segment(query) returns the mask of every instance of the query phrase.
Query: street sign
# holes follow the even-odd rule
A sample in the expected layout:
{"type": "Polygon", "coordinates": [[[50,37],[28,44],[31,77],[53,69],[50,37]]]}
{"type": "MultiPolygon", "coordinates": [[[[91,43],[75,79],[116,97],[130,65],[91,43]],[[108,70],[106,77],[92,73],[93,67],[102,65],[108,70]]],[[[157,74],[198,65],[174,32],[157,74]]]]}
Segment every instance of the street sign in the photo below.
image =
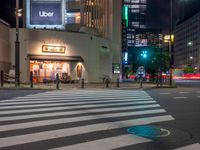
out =
{"type": "Polygon", "coordinates": [[[145,71],[144,66],[140,66],[140,68],[139,66],[136,73],[137,77],[145,77],[145,71]]]}

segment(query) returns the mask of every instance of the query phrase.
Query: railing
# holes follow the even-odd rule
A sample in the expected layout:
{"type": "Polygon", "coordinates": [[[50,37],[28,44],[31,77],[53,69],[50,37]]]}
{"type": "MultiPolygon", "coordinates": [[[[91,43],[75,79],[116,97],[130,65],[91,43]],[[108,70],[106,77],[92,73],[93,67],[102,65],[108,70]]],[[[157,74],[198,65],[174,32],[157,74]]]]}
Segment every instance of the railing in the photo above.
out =
{"type": "Polygon", "coordinates": [[[0,75],[1,74],[0,76],[1,78],[0,82],[1,80],[1,87],[3,87],[4,83],[9,83],[11,86],[11,84],[15,84],[15,76],[13,76],[13,74],[4,73],[4,71],[1,71],[0,75]]]}

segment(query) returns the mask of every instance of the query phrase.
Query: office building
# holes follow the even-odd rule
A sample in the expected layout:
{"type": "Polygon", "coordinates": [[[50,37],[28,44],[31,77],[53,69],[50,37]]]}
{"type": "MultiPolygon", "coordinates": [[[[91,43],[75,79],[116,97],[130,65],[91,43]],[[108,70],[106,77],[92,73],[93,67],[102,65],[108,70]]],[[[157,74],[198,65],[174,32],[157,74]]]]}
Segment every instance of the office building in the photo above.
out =
{"type": "Polygon", "coordinates": [[[4,21],[0,19],[0,34],[1,32],[0,37],[0,70],[5,71],[3,72],[8,72],[11,66],[11,61],[10,59],[11,53],[10,49],[11,50],[10,42],[9,41],[10,37],[9,35],[10,25],[4,21]]]}
{"type": "MultiPolygon", "coordinates": [[[[56,74],[58,73],[60,77],[67,76],[72,80],[77,81],[84,78],[86,82],[101,82],[104,76],[109,76],[114,81],[120,77],[121,57],[121,1],[111,0],[34,0],[24,0],[24,6],[26,28],[20,29],[19,31],[20,53],[20,81],[28,84],[31,70],[33,73],[34,82],[42,82],[48,80],[55,80],[56,74]]],[[[11,65],[15,65],[15,28],[10,29],[11,57],[11,65]]]]}
{"type": "Polygon", "coordinates": [[[145,29],[146,27],[146,18],[147,4],[147,0],[123,0],[123,7],[127,7],[127,13],[128,17],[127,24],[127,44],[128,48],[130,47],[134,47],[135,45],[135,29],[145,29]]]}
{"type": "Polygon", "coordinates": [[[200,68],[200,12],[190,18],[181,22],[176,26],[175,31],[175,36],[174,55],[174,62],[175,68],[183,68],[187,66],[192,66],[198,73],[200,69],[199,66],[200,68]]]}

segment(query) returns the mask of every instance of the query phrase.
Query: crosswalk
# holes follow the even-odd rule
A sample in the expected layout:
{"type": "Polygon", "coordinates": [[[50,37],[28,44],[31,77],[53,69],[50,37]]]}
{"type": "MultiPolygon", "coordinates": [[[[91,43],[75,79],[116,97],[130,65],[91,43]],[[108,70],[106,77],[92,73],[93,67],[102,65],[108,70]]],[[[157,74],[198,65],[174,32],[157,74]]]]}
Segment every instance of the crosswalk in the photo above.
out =
{"type": "Polygon", "coordinates": [[[127,134],[127,128],[134,126],[173,120],[175,119],[169,114],[152,98],[143,90],[70,90],[68,91],[52,91],[5,100],[0,101],[0,149],[4,150],[44,150],[48,149],[53,150],[112,150],[142,143],[150,142],[151,140],[133,135],[127,134]]]}

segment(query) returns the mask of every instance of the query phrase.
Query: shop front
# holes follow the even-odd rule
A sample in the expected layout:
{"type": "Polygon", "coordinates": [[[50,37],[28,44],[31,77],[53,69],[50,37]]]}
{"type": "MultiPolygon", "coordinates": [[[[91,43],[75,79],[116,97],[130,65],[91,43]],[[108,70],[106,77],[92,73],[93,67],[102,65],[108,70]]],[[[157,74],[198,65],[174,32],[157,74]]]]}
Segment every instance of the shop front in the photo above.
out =
{"type": "Polygon", "coordinates": [[[60,81],[63,83],[72,83],[76,82],[82,78],[84,65],[83,64],[83,59],[79,56],[70,57],[64,56],[44,55],[28,55],[29,59],[29,64],[30,72],[34,73],[33,74],[33,82],[36,83],[44,83],[53,82],[57,79],[56,78],[57,73],[59,76],[60,81]]]}

